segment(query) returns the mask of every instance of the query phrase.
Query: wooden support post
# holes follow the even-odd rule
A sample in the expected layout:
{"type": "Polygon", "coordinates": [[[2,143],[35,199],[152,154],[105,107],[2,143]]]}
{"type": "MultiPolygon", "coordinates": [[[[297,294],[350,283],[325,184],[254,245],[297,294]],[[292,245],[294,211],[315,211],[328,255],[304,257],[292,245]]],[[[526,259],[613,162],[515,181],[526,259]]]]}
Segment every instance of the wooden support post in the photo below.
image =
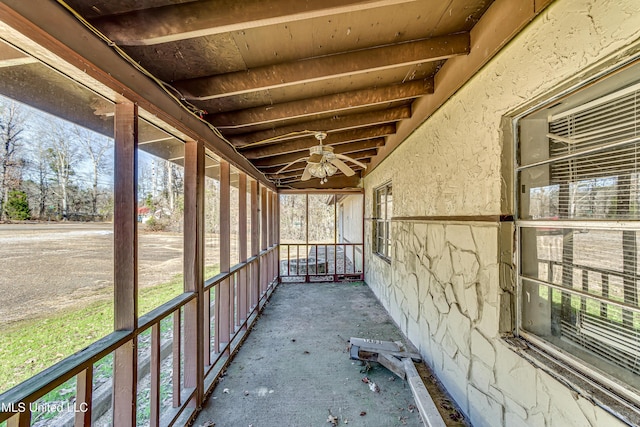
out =
{"type": "MultiPolygon", "coordinates": [[[[247,258],[247,182],[247,175],[241,172],[239,174],[239,261],[242,263],[246,262],[247,258]]],[[[238,272],[238,296],[239,302],[238,306],[237,327],[247,318],[248,310],[248,286],[247,282],[248,274],[248,266],[238,272]]]]}
{"type": "Polygon", "coordinates": [[[91,426],[92,402],[93,380],[93,366],[92,364],[76,376],[76,396],[75,411],[74,427],[91,426]]]}
{"type": "MultiPolygon", "coordinates": [[[[138,130],[138,106],[129,102],[115,104],[115,126],[114,133],[115,145],[114,168],[115,172],[114,189],[114,310],[115,330],[135,330],[137,326],[137,156],[138,130]]],[[[113,396],[113,424],[124,427],[136,425],[137,353],[135,340],[131,340],[114,351],[113,396]]]]}
{"type": "MultiPolygon", "coordinates": [[[[256,181],[251,181],[251,256],[257,256],[260,251],[260,233],[259,210],[259,183],[256,181]]],[[[259,263],[253,263],[251,271],[251,308],[255,307],[258,303],[259,299],[259,263]]]]}
{"type": "Polygon", "coordinates": [[[181,398],[181,337],[181,312],[179,308],[173,314],[173,323],[172,360],[172,385],[173,391],[172,393],[173,407],[176,408],[180,406],[182,401],[181,398]]]}
{"type": "MultiPolygon", "coordinates": [[[[205,360],[205,349],[204,342],[209,339],[209,334],[205,332],[205,321],[208,327],[209,318],[204,319],[204,308],[205,302],[203,273],[204,255],[204,165],[205,159],[203,142],[187,141],[185,145],[184,218],[184,292],[194,292],[197,296],[184,307],[184,388],[196,388],[196,399],[189,404],[198,407],[204,399],[204,389],[203,376],[205,360]]],[[[174,358],[174,407],[180,403],[179,375],[180,357],[180,316],[178,310],[174,315],[174,357],[178,357],[177,362],[174,358]]]]}
{"type": "Polygon", "coordinates": [[[31,413],[29,403],[25,402],[26,406],[24,411],[18,413],[7,420],[7,427],[30,427],[31,423],[31,413]]]}
{"type": "MultiPolygon", "coordinates": [[[[230,166],[228,162],[220,161],[220,272],[228,272],[230,269],[230,166]]],[[[220,353],[223,343],[229,343],[230,339],[230,310],[232,302],[230,298],[230,284],[228,278],[216,286],[215,311],[216,332],[215,339],[216,352],[220,353]]]]}
{"type": "MultiPolygon", "coordinates": [[[[261,187],[261,232],[262,236],[261,241],[261,250],[266,250],[268,246],[268,206],[269,190],[264,187],[261,187]]],[[[265,256],[265,258],[260,260],[260,296],[262,296],[266,290],[267,272],[267,261],[265,256]]]]}
{"type": "Polygon", "coordinates": [[[160,327],[159,323],[153,323],[151,330],[151,347],[150,370],[150,427],[159,427],[160,423],[160,383],[161,367],[160,344],[161,342],[160,327]]]}

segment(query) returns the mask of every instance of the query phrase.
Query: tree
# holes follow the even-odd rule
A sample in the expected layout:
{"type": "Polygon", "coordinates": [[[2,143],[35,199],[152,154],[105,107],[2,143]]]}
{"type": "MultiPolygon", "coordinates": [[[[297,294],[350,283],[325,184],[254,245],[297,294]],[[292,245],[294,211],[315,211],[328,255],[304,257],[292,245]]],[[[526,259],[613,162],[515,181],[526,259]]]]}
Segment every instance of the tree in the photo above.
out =
{"type": "Polygon", "coordinates": [[[75,126],[75,132],[78,138],[79,143],[88,153],[92,168],[91,169],[92,190],[91,201],[91,213],[93,216],[97,215],[97,206],[99,190],[98,187],[99,178],[102,173],[103,168],[106,164],[109,158],[110,150],[114,147],[111,139],[99,135],[86,129],[75,126]]]}
{"type": "Polygon", "coordinates": [[[24,119],[20,108],[15,102],[2,102],[0,105],[0,214],[3,218],[5,210],[3,208],[5,202],[8,198],[10,188],[19,185],[14,181],[19,181],[21,160],[18,158],[17,151],[20,146],[21,134],[23,131],[24,119]]]}
{"type": "Polygon", "coordinates": [[[40,218],[45,217],[47,207],[50,197],[50,189],[52,172],[50,168],[50,163],[46,144],[41,138],[35,137],[30,141],[25,166],[25,171],[26,177],[23,186],[29,197],[30,202],[33,207],[33,216],[40,218]]]}
{"type": "Polygon", "coordinates": [[[66,124],[51,120],[47,124],[49,131],[44,135],[48,144],[47,152],[51,168],[55,174],[62,218],[64,220],[68,219],[69,211],[69,189],[71,182],[71,178],[74,174],[73,168],[79,160],[78,153],[78,148],[74,140],[75,135],[71,132],[66,124]]]}
{"type": "Polygon", "coordinates": [[[5,213],[8,218],[12,220],[26,220],[30,219],[31,215],[26,193],[23,191],[16,190],[12,190],[8,193],[8,197],[4,207],[5,213]]]}

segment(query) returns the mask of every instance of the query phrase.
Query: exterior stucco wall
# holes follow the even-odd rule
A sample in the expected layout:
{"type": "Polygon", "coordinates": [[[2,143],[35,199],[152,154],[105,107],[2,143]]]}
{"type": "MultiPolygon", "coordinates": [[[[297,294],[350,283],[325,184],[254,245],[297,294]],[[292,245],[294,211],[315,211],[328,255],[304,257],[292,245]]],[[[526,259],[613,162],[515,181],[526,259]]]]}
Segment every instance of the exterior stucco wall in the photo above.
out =
{"type": "Polygon", "coordinates": [[[623,425],[620,421],[534,366],[504,343],[500,334],[501,316],[512,315],[501,310],[508,295],[499,276],[500,224],[488,222],[431,221],[417,217],[444,216],[499,215],[505,205],[501,198],[506,186],[501,173],[503,145],[513,143],[502,135],[501,120],[524,105],[558,88],[590,68],[596,68],[640,41],[640,2],[636,0],[557,0],[549,7],[365,179],[365,219],[373,216],[373,192],[376,187],[390,180],[393,186],[393,216],[405,218],[392,223],[392,257],[391,264],[372,254],[372,222],[365,221],[365,280],[407,336],[413,343],[475,426],[608,426],[623,425]]]}

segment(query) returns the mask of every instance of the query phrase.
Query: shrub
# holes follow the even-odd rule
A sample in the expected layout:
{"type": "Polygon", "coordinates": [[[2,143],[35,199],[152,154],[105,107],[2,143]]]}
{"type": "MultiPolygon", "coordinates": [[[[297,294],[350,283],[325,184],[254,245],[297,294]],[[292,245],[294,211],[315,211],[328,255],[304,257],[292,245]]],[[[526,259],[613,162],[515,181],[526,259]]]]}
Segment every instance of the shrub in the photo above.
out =
{"type": "Polygon", "coordinates": [[[156,217],[150,217],[145,223],[145,229],[149,231],[155,232],[160,231],[165,231],[168,225],[166,221],[159,219],[154,218],[156,217]]]}
{"type": "Polygon", "coordinates": [[[23,191],[15,190],[9,191],[9,195],[4,208],[6,214],[9,219],[14,220],[27,220],[31,218],[31,214],[27,198],[27,194],[23,191]]]}

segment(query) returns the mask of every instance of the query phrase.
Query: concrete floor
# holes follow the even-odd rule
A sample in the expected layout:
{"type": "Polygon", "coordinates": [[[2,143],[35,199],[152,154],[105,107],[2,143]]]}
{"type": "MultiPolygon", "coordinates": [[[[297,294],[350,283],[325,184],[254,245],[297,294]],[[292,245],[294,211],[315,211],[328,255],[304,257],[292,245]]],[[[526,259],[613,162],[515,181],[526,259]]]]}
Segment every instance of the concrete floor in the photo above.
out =
{"type": "Polygon", "coordinates": [[[230,365],[226,375],[216,388],[196,420],[194,426],[238,427],[331,426],[327,421],[330,414],[338,418],[338,425],[361,426],[422,426],[412,394],[407,383],[377,364],[367,373],[361,373],[360,362],[350,360],[347,350],[349,337],[357,337],[407,342],[367,286],[360,283],[282,284],[278,286],[253,330],[230,365]],[[380,392],[373,392],[362,380],[365,376],[379,385],[380,392]]]}

